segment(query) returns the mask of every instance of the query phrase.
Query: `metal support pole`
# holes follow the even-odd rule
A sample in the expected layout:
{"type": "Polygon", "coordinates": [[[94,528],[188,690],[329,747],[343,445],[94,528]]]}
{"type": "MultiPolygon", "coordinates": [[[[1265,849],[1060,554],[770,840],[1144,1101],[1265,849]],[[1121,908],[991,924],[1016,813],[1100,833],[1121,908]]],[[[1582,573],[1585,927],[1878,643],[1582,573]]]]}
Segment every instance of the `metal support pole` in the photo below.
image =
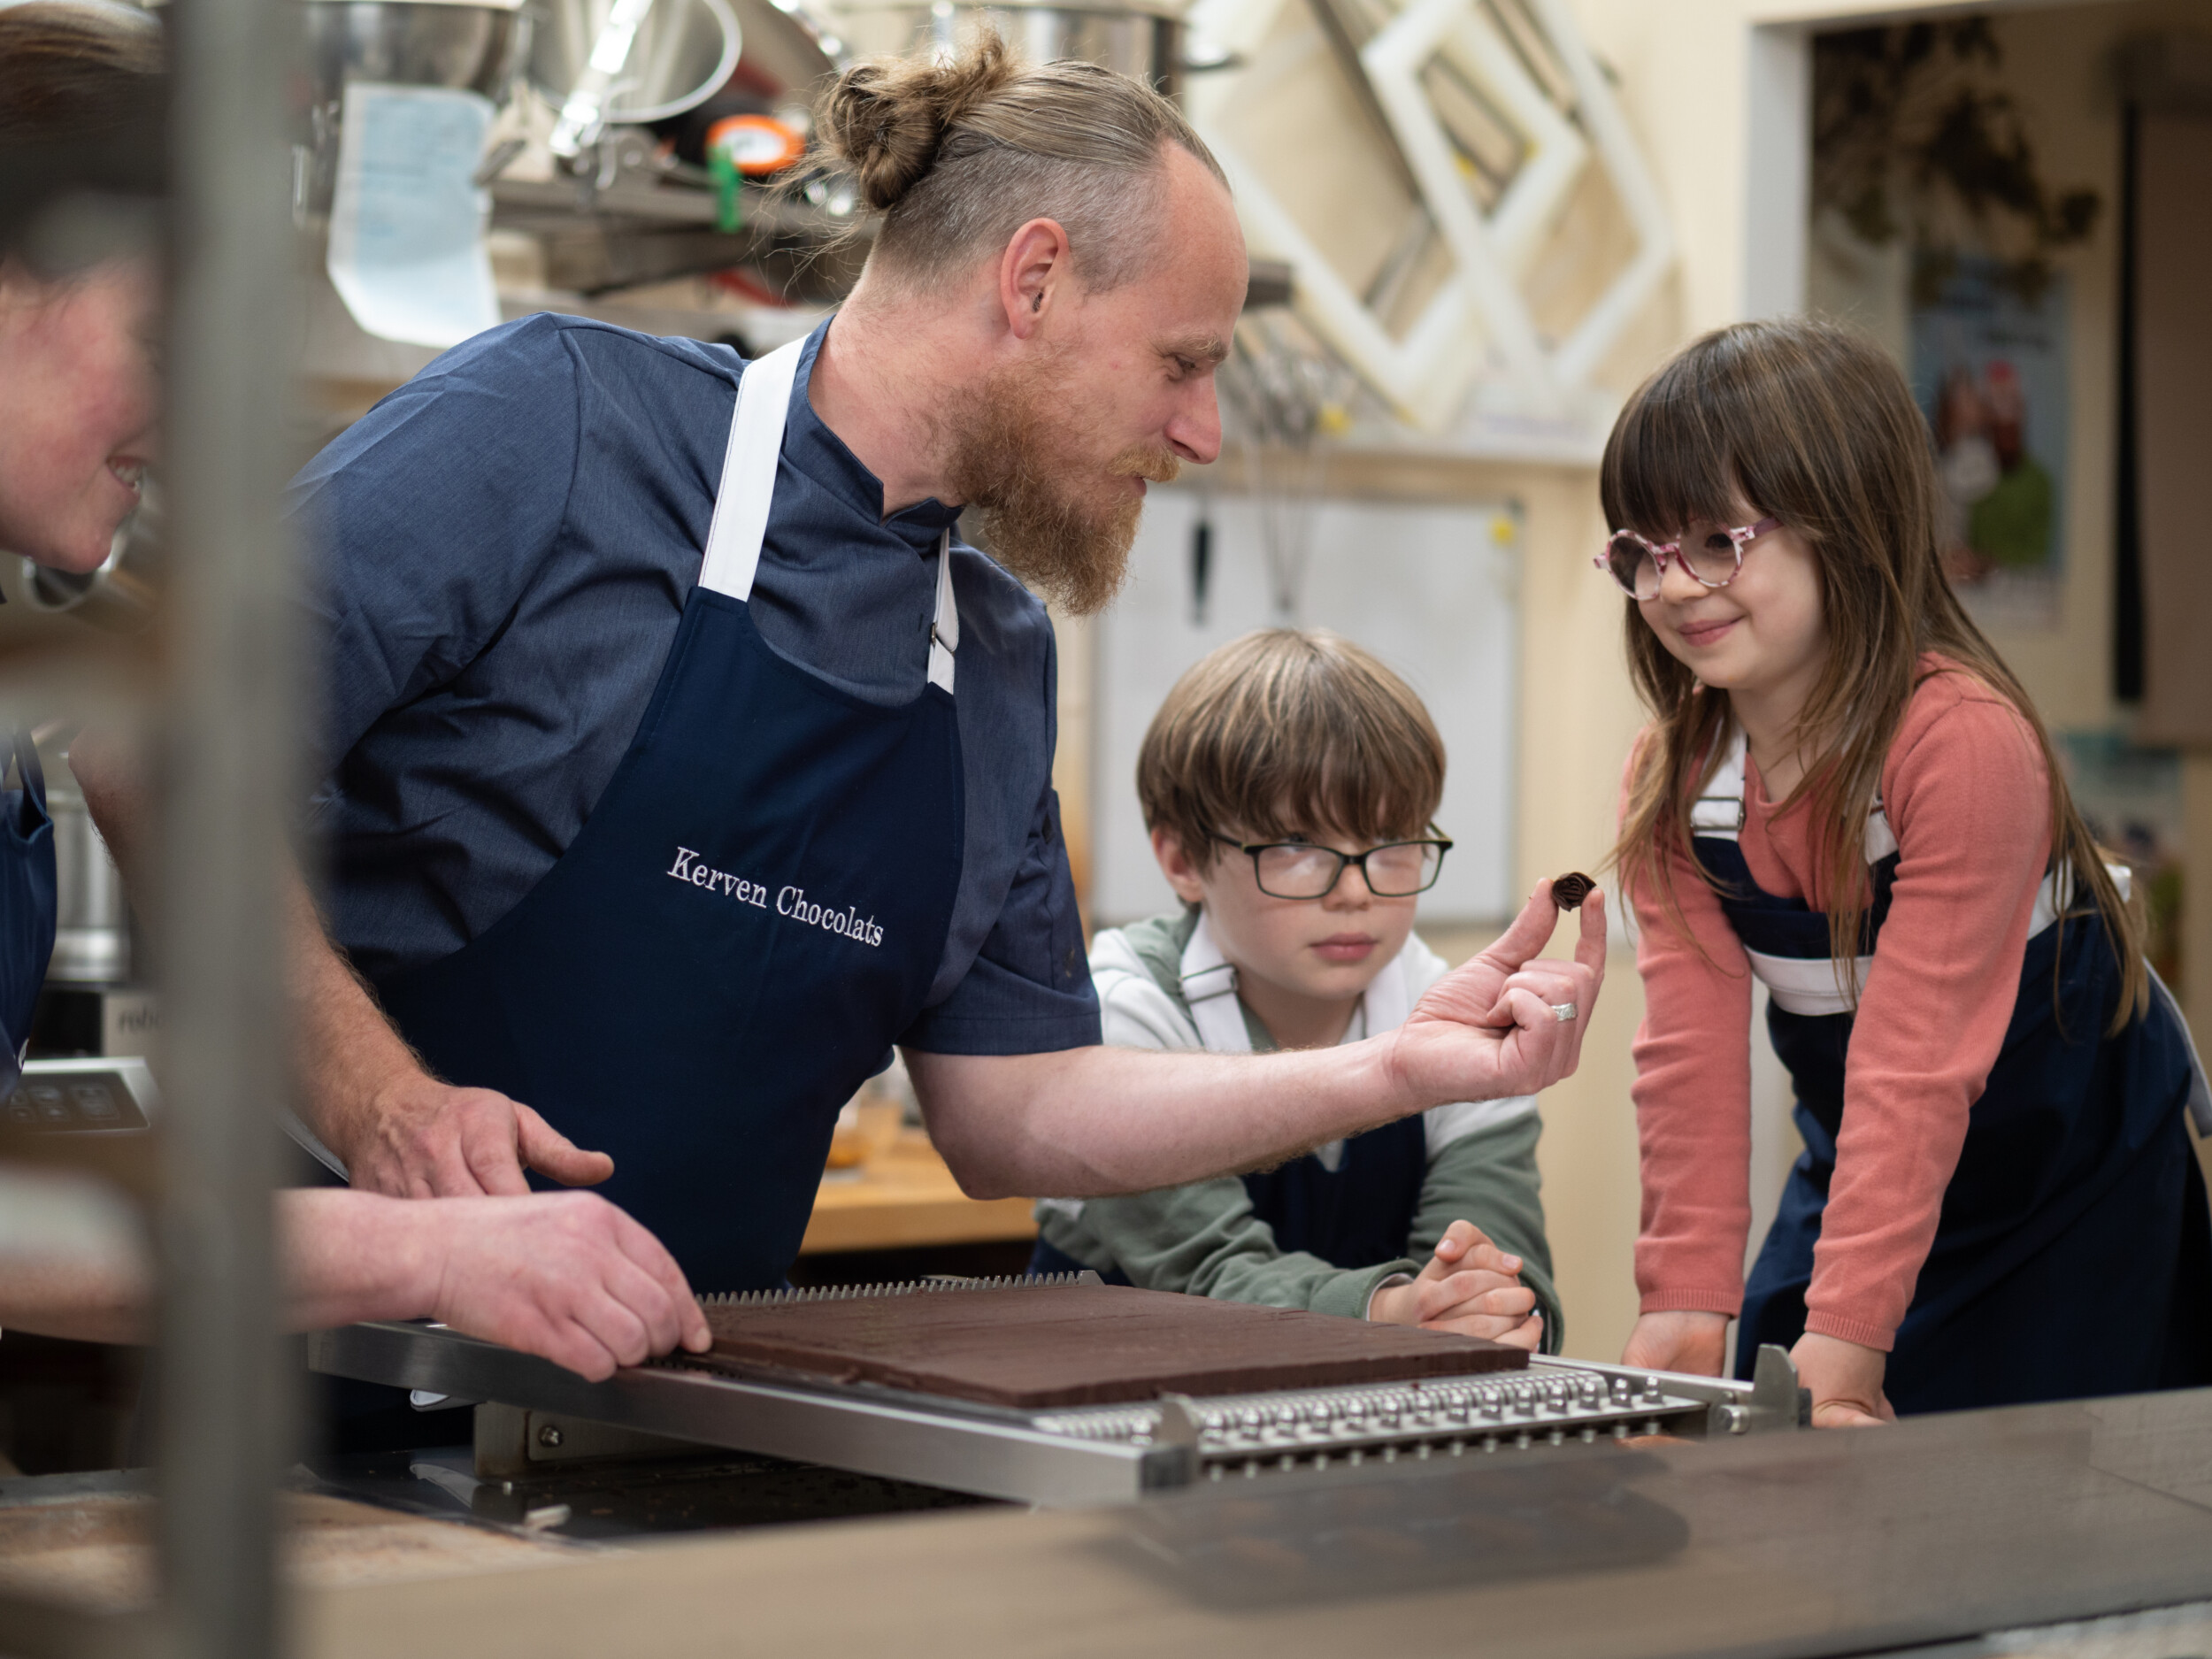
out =
{"type": "Polygon", "coordinates": [[[298,698],[288,604],[287,540],[277,515],[286,465],[288,276],[291,263],[283,97],[298,23],[287,0],[175,0],[173,19],[175,253],[167,477],[172,488],[175,579],[163,750],[165,777],[160,972],[165,1004],[165,1193],[160,1217],[161,1534],[165,1623],[178,1659],[265,1659],[282,1646],[275,1563],[275,1486],[291,1453],[293,1410],[275,1331],[271,1190],[277,1166],[276,1113],[289,1068],[279,924],[298,698]]]}

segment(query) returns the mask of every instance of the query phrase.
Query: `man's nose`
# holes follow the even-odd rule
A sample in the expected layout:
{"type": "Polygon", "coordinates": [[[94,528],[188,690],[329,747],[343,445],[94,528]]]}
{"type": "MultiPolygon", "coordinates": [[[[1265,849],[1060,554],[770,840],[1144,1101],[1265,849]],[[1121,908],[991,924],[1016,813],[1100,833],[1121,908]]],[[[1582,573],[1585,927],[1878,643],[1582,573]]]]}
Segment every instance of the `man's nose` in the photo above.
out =
{"type": "Polygon", "coordinates": [[[1199,465],[1210,465],[1217,459],[1222,448],[1222,433],[1217,397],[1213,378],[1210,373],[1194,390],[1188,403],[1175,412],[1164,433],[1172,449],[1180,457],[1199,465]]]}

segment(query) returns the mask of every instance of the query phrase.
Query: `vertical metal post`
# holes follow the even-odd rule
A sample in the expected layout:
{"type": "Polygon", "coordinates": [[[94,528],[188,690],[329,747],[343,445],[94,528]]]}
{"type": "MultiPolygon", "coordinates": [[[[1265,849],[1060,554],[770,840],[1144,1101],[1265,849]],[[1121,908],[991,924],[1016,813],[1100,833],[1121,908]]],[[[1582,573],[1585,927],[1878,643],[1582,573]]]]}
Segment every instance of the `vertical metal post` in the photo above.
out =
{"type": "Polygon", "coordinates": [[[166,709],[161,984],[165,999],[165,1194],[160,1222],[161,1527],[165,1623],[178,1659],[264,1659],[280,1648],[274,1488],[291,1452],[292,1402],[276,1335],[270,1194],[277,1166],[276,1113],[288,1067],[278,886],[293,772],[296,690],[279,500],[286,469],[287,299],[291,256],[284,100],[298,23],[288,0],[177,0],[173,6],[175,226],[167,477],[173,488],[175,580],[166,709]]]}

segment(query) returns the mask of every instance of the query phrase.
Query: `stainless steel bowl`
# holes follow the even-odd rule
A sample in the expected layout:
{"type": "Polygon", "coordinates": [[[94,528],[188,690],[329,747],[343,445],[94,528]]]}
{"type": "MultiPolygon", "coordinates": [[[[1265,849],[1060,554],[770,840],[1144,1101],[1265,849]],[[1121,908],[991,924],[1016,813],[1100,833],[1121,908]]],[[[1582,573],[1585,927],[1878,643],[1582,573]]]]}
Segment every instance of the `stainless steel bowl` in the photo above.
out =
{"type": "Polygon", "coordinates": [[[1090,61],[1151,83],[1172,97],[1179,93],[1183,50],[1182,6],[1169,0],[1152,5],[869,4],[863,3],[838,5],[834,14],[853,56],[909,55],[964,45],[987,25],[995,28],[1020,55],[1035,63],[1070,58],[1090,61]]]}
{"type": "MultiPolygon", "coordinates": [[[[624,69],[602,109],[607,123],[641,123],[664,119],[694,108],[721,88],[737,65],[742,47],[741,31],[727,0],[656,0],[636,33],[624,69]]],[[[529,54],[529,79],[557,109],[583,73],[599,34],[613,8],[613,0],[548,0],[529,54]]]]}
{"type": "Polygon", "coordinates": [[[512,7],[446,4],[439,0],[307,0],[302,6],[310,98],[295,136],[294,211],[301,217],[328,212],[333,199],[345,85],[350,81],[476,91],[497,105],[508,100],[527,53],[533,27],[530,13],[512,7]]]}
{"type": "Polygon", "coordinates": [[[341,99],[345,81],[355,81],[472,90],[497,104],[505,102],[526,55],[532,29],[527,13],[512,8],[396,0],[311,0],[303,6],[308,60],[317,103],[333,105],[341,99]]]}
{"type": "Polygon", "coordinates": [[[73,784],[57,778],[48,794],[48,809],[52,818],[58,881],[58,928],[47,976],[49,981],[78,984],[119,983],[128,979],[133,966],[129,914],[119,872],[73,784]]]}

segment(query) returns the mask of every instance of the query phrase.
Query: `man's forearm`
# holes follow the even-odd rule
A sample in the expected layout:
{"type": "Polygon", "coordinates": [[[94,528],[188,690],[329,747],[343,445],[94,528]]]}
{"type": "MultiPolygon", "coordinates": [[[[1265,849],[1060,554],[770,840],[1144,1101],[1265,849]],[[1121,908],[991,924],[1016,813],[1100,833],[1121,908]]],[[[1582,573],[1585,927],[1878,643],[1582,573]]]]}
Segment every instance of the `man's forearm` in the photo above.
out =
{"type": "Polygon", "coordinates": [[[1594,891],[1583,903],[1574,961],[1539,957],[1560,916],[1545,882],[1497,941],[1430,987],[1402,1025],[1386,1034],[1331,1048],[1255,1056],[1089,1047],[1028,1056],[908,1053],[907,1061],[933,1139],[964,1190],[979,1197],[1041,1193],[1073,1198],[1136,1192],[1271,1165],[1317,1146],[1442,1103],[1535,1094],[1573,1071],[1603,977],[1604,899],[1594,891]]]}
{"type": "MultiPolygon", "coordinates": [[[[296,1029],[297,1064],[303,1088],[302,1114],[322,1138],[342,1153],[349,1141],[375,1118],[377,1096],[395,1085],[420,1079],[423,1069],[330,940],[298,870],[288,867],[282,873],[287,910],[287,943],[296,1029]]],[[[152,798],[142,759],[119,737],[88,732],[72,745],[71,763],[91,812],[142,910],[152,874],[152,798]]]]}
{"type": "Polygon", "coordinates": [[[1095,1047],[1027,1056],[963,1056],[909,1052],[905,1057],[934,1141],[966,1193],[979,1198],[1042,1193],[1074,1198],[1132,1193],[1274,1164],[1425,1107],[1394,1078],[1386,1038],[1325,1048],[1261,1056],[1225,1056],[1095,1047]]]}
{"type": "Polygon", "coordinates": [[[419,1081],[426,1074],[419,1058],[392,1025],[357,975],[332,943],[303,882],[295,872],[286,872],[288,946],[303,1117],[323,1139],[343,1155],[362,1133],[369,1133],[379,1118],[378,1097],[395,1086],[419,1081]]]}
{"type": "Polygon", "coordinates": [[[283,1269],[282,1317],[287,1330],[323,1329],[361,1320],[419,1317],[429,1312],[434,1294],[441,1218],[434,1205],[338,1188],[286,1190],[276,1194],[279,1258],[283,1269]]]}
{"type": "MultiPolygon", "coordinates": [[[[287,1330],[317,1329],[363,1319],[418,1317],[427,1310],[434,1292],[434,1226],[432,1214],[397,1200],[334,1188],[276,1193],[279,1259],[284,1281],[280,1318],[287,1330]]],[[[0,1326],[73,1340],[113,1343],[142,1343],[151,1340],[151,1272],[150,1263],[90,1253],[82,1256],[0,1263],[0,1326]]]]}
{"type": "Polygon", "coordinates": [[[91,1342],[134,1344],[150,1340],[149,1275],[142,1264],[108,1260],[0,1259],[0,1331],[19,1330],[34,1334],[91,1342]]]}

